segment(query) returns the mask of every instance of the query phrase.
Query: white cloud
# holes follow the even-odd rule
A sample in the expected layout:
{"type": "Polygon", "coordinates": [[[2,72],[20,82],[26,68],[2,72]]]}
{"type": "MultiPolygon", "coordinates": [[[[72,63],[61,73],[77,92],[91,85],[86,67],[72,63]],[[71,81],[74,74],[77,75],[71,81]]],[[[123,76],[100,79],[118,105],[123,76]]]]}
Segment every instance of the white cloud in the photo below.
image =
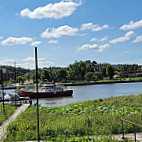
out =
{"type": "Polygon", "coordinates": [[[107,36],[105,36],[105,37],[100,39],[94,38],[93,37],[90,41],[92,42],[97,41],[101,41],[102,42],[108,40],[107,36]]]}
{"type": "Polygon", "coordinates": [[[80,0],[80,1],[76,3],[77,2],[69,1],[62,1],[58,3],[54,3],[54,4],[51,3],[43,7],[39,7],[35,9],[32,11],[31,11],[27,8],[22,10],[20,13],[20,15],[24,17],[28,17],[32,19],[37,19],[48,18],[61,19],[61,18],[70,16],[75,11],[78,6],[82,5],[82,1],[80,0]]]}
{"type": "Polygon", "coordinates": [[[109,26],[107,25],[102,25],[104,26],[100,26],[92,28],[92,31],[101,31],[101,30],[109,28],[109,26]]]}
{"type": "Polygon", "coordinates": [[[91,42],[98,41],[100,40],[96,38],[93,38],[90,40],[91,42]]]}
{"type": "Polygon", "coordinates": [[[31,45],[32,46],[36,46],[42,43],[41,41],[34,41],[36,42],[32,42],[31,45]]]}
{"type": "Polygon", "coordinates": [[[1,61],[0,60],[0,64],[3,65],[13,65],[14,67],[14,64],[15,60],[13,59],[6,59],[1,61]]]}
{"type": "Polygon", "coordinates": [[[31,42],[34,40],[32,38],[26,37],[17,38],[15,37],[10,37],[0,43],[3,45],[23,45],[29,43],[27,42],[31,42]]]}
{"type": "Polygon", "coordinates": [[[133,44],[134,43],[142,41],[142,34],[141,36],[137,36],[135,40],[133,40],[133,44]]]}
{"type": "Polygon", "coordinates": [[[21,67],[27,69],[35,69],[35,64],[33,62],[33,64],[26,62],[28,63],[23,63],[17,64],[17,67],[21,67]]]}
{"type": "Polygon", "coordinates": [[[126,25],[121,26],[120,29],[123,30],[129,30],[136,29],[142,27],[142,20],[138,21],[135,22],[131,21],[130,22],[130,23],[126,25]]]}
{"type": "Polygon", "coordinates": [[[100,41],[104,41],[108,40],[107,36],[103,37],[105,38],[100,39],[100,41]]]}
{"type": "Polygon", "coordinates": [[[56,28],[49,29],[48,27],[41,35],[42,38],[58,38],[64,36],[71,36],[75,35],[78,31],[78,29],[77,28],[73,28],[69,26],[65,25],[63,26],[61,26],[55,29],[56,28]]]}
{"type": "MultiPolygon", "coordinates": [[[[35,61],[35,58],[33,57],[29,57],[22,59],[22,61],[35,61]]],[[[45,60],[45,58],[38,58],[39,61],[45,60]]]]}
{"type": "Polygon", "coordinates": [[[83,24],[82,24],[80,29],[83,30],[89,30],[90,29],[92,31],[101,31],[101,30],[109,28],[109,26],[105,24],[106,25],[100,26],[97,24],[89,23],[85,23],[83,24]]]}
{"type": "Polygon", "coordinates": [[[50,66],[54,64],[54,62],[49,61],[45,61],[43,62],[39,62],[39,64],[41,67],[45,67],[50,66]]]}
{"type": "Polygon", "coordinates": [[[134,35],[134,32],[132,31],[130,31],[126,33],[125,36],[125,37],[129,37],[129,38],[134,35]]]}
{"type": "Polygon", "coordinates": [[[108,41],[112,44],[114,44],[127,41],[131,39],[130,38],[134,35],[134,32],[132,31],[130,31],[126,33],[124,37],[121,37],[108,41]]]}
{"type": "Polygon", "coordinates": [[[3,39],[3,36],[0,36],[0,40],[3,39]]]}
{"type": "Polygon", "coordinates": [[[53,43],[58,43],[58,40],[49,40],[48,43],[55,44],[53,43]]]}
{"type": "Polygon", "coordinates": [[[34,61],[36,59],[33,57],[29,57],[22,59],[22,61],[34,61]]]}
{"type": "Polygon", "coordinates": [[[129,38],[127,37],[122,37],[118,38],[111,40],[110,41],[111,44],[114,44],[122,42],[129,40],[129,38]]]}
{"type": "Polygon", "coordinates": [[[78,51],[85,50],[93,49],[97,49],[97,52],[102,52],[106,49],[104,48],[107,48],[111,46],[107,43],[108,44],[104,44],[99,46],[96,44],[90,45],[92,44],[85,44],[80,47],[77,48],[78,51]]]}
{"type": "Polygon", "coordinates": [[[97,26],[92,24],[94,23],[85,23],[83,24],[82,24],[80,29],[83,30],[91,29],[95,26],[97,26]]]}
{"type": "MultiPolygon", "coordinates": [[[[29,62],[25,62],[21,64],[17,64],[17,66],[18,66],[29,69],[35,69],[35,64],[33,60],[33,63],[29,62]]],[[[40,61],[39,60],[38,65],[39,68],[48,67],[54,64],[54,62],[46,61],[40,61]]]]}
{"type": "Polygon", "coordinates": [[[94,49],[98,47],[98,45],[96,44],[90,45],[92,44],[86,44],[82,45],[82,46],[77,48],[79,52],[80,51],[83,50],[94,49]]]}
{"type": "Polygon", "coordinates": [[[103,52],[105,48],[107,48],[111,46],[107,43],[108,44],[100,45],[98,48],[98,52],[103,52]]]}
{"type": "MultiPolygon", "coordinates": [[[[19,62],[21,63],[16,63],[16,66],[19,67],[30,69],[34,69],[35,67],[35,62],[33,61],[35,61],[34,57],[28,57],[24,59],[21,60],[25,62],[22,62],[18,61],[19,62]]],[[[38,66],[39,68],[48,67],[54,64],[54,62],[50,61],[45,61],[45,58],[39,58],[38,61],[39,59],[38,66]]],[[[15,60],[13,59],[5,59],[1,61],[0,60],[0,65],[7,65],[14,66],[14,64],[15,60]]]]}

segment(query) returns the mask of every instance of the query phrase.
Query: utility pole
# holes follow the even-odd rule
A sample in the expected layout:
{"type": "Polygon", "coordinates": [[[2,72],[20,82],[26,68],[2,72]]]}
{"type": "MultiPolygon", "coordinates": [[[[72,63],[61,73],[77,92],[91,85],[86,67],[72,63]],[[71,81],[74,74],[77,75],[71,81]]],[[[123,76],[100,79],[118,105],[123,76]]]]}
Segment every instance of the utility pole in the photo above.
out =
{"type": "MultiPolygon", "coordinates": [[[[16,62],[14,62],[14,66],[15,70],[14,74],[14,78],[15,88],[16,86],[16,62]]],[[[15,90],[15,109],[16,107],[16,88],[15,90]]]]}
{"type": "Polygon", "coordinates": [[[3,68],[1,66],[1,85],[3,98],[3,112],[5,116],[5,110],[4,97],[4,92],[3,79],[3,68]]]}
{"type": "Polygon", "coordinates": [[[37,51],[37,47],[35,47],[35,61],[36,75],[36,91],[37,97],[36,95],[37,101],[37,134],[38,142],[40,142],[39,128],[39,103],[38,96],[39,98],[38,93],[38,62],[37,51]]]}

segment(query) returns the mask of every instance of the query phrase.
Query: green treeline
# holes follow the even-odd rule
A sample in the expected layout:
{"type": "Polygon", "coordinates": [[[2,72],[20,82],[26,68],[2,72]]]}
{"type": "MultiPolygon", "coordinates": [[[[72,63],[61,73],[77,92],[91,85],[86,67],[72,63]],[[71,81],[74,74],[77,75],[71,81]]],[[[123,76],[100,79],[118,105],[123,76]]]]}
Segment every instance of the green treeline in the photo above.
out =
{"type": "MultiPolygon", "coordinates": [[[[52,82],[50,81],[61,82],[65,82],[82,81],[94,81],[101,80],[105,77],[113,78],[114,72],[113,66],[109,65],[101,70],[102,71],[95,71],[94,66],[91,64],[86,64],[85,62],[81,61],[79,62],[75,62],[75,63],[68,66],[69,67],[57,68],[43,68],[39,74],[39,79],[45,82],[45,81],[52,82]]],[[[27,80],[32,79],[34,80],[35,78],[35,72],[31,72],[33,73],[29,73],[25,76],[27,80]]]]}
{"type": "MultiPolygon", "coordinates": [[[[120,78],[119,79],[123,77],[122,74],[123,71],[135,71],[138,69],[138,65],[132,64],[134,65],[118,65],[112,66],[114,65],[106,64],[105,66],[99,67],[97,70],[96,67],[91,63],[87,64],[86,62],[82,61],[77,62],[77,61],[73,64],[71,64],[67,67],[51,67],[47,68],[45,67],[41,69],[39,69],[39,80],[43,81],[44,82],[50,82],[52,81],[57,82],[61,82],[65,83],[72,82],[91,81],[96,81],[106,79],[120,78]],[[118,66],[120,67],[117,67],[118,66]]],[[[23,83],[27,80],[28,81],[32,80],[34,83],[35,79],[35,70],[28,70],[21,68],[16,68],[16,72],[18,73],[19,72],[25,74],[23,75],[17,76],[16,81],[18,83],[23,83]]],[[[10,71],[14,71],[14,67],[12,67],[6,66],[6,69],[10,71]]],[[[15,81],[11,78],[8,82],[12,83],[15,81]]]]}
{"type": "MultiPolygon", "coordinates": [[[[75,63],[68,66],[69,67],[59,68],[43,68],[39,74],[39,79],[43,81],[47,81],[64,82],[84,81],[96,81],[104,79],[104,78],[113,79],[114,75],[115,75],[120,78],[121,78],[122,71],[134,71],[138,69],[138,65],[133,65],[127,66],[129,65],[123,65],[123,66],[118,68],[114,67],[113,66],[109,64],[105,66],[101,67],[97,70],[95,69],[94,65],[90,63],[91,64],[86,64],[86,62],[82,61],[78,61],[80,62],[75,62],[75,63]]],[[[27,76],[30,76],[28,73],[27,76]]],[[[34,72],[32,75],[33,76],[34,72]]]]}

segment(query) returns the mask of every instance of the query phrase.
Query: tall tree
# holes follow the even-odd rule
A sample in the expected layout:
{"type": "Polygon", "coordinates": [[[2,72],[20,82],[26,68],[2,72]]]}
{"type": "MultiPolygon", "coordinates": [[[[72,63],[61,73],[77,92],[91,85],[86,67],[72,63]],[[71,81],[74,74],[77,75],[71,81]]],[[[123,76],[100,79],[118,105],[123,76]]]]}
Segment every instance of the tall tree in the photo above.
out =
{"type": "Polygon", "coordinates": [[[86,71],[86,66],[85,62],[81,61],[80,62],[76,62],[68,67],[72,69],[70,70],[74,71],[71,73],[75,74],[72,76],[74,76],[74,80],[84,80],[84,78],[86,71]]]}
{"type": "Polygon", "coordinates": [[[108,76],[106,74],[106,67],[101,67],[101,71],[104,77],[108,76]]]}
{"type": "Polygon", "coordinates": [[[112,79],[114,74],[114,70],[112,66],[111,65],[107,65],[106,70],[106,75],[111,79],[112,79]]]}
{"type": "Polygon", "coordinates": [[[72,68],[69,68],[67,72],[68,77],[70,80],[74,80],[75,78],[75,74],[72,68]]]}
{"type": "Polygon", "coordinates": [[[103,78],[103,74],[100,72],[97,71],[92,74],[97,77],[95,78],[98,80],[104,79],[103,78]]]}
{"type": "Polygon", "coordinates": [[[44,69],[41,73],[41,79],[42,81],[49,80],[47,81],[52,81],[52,72],[50,70],[46,69],[44,69]]]}
{"type": "Polygon", "coordinates": [[[86,64],[86,72],[94,72],[94,68],[92,64],[88,64],[87,66],[86,64]]]}
{"type": "Polygon", "coordinates": [[[29,82],[31,74],[29,73],[26,74],[26,78],[29,82]]]}
{"type": "Polygon", "coordinates": [[[66,79],[67,75],[67,69],[65,68],[60,68],[62,69],[58,69],[56,72],[56,77],[58,81],[63,81],[61,80],[66,79]]]}
{"type": "Polygon", "coordinates": [[[85,75],[85,79],[88,81],[92,81],[93,79],[93,72],[87,72],[85,75]]]}

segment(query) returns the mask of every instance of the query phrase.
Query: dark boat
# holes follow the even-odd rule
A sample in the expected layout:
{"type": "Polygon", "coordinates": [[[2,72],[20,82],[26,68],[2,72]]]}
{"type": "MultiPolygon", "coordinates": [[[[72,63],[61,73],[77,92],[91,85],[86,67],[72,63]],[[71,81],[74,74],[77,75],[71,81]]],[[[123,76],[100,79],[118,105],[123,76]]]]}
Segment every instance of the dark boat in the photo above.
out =
{"type": "MultiPolygon", "coordinates": [[[[65,90],[59,86],[57,86],[53,83],[51,84],[44,84],[44,86],[40,89],[39,90],[38,94],[38,98],[48,98],[59,97],[63,97],[72,96],[73,92],[73,90],[69,89],[71,90],[65,90]]],[[[31,90],[30,92],[30,90],[28,91],[21,90],[20,93],[22,97],[26,97],[35,98],[37,97],[37,95],[36,91],[31,90]]]]}

